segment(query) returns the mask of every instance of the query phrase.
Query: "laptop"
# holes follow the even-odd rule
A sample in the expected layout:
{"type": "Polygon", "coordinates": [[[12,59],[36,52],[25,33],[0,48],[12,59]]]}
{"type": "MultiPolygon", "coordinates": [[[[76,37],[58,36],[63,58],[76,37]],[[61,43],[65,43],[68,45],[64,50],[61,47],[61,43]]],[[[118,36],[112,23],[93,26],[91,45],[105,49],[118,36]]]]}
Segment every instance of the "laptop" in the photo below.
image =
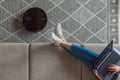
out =
{"type": "Polygon", "coordinates": [[[112,74],[109,72],[108,71],[108,67],[112,64],[120,65],[120,51],[116,50],[118,49],[113,48],[113,39],[101,53],[99,57],[95,60],[94,67],[97,71],[99,75],[103,77],[104,79],[105,80],[111,80],[114,76],[114,74],[112,74]]]}

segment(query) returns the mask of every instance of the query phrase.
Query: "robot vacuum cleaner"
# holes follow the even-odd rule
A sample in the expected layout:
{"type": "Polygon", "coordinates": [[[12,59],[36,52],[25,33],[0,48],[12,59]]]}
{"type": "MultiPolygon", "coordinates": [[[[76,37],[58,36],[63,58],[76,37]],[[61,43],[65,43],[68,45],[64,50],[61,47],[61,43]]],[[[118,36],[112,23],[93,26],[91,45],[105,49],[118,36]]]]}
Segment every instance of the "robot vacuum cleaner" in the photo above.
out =
{"type": "Polygon", "coordinates": [[[42,9],[38,8],[34,7],[36,8],[31,8],[26,11],[23,15],[23,25],[27,30],[32,32],[36,32],[43,29],[45,26],[47,22],[47,15],[46,14],[42,9]]]}

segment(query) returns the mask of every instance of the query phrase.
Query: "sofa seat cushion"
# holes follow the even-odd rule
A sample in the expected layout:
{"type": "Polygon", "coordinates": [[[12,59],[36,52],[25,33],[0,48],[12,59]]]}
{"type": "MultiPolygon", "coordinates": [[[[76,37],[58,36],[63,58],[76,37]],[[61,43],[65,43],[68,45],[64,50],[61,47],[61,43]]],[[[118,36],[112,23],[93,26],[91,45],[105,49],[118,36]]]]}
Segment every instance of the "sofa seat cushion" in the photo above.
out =
{"type": "Polygon", "coordinates": [[[1,43],[0,46],[0,80],[28,80],[28,45],[26,44],[19,44],[15,43],[17,44],[5,43],[1,43]]]}
{"type": "Polygon", "coordinates": [[[70,55],[69,54],[67,51],[59,47],[59,48],[54,46],[50,44],[31,44],[30,49],[30,74],[31,74],[30,76],[31,80],[81,80],[81,61],[75,58],[70,55]]]}

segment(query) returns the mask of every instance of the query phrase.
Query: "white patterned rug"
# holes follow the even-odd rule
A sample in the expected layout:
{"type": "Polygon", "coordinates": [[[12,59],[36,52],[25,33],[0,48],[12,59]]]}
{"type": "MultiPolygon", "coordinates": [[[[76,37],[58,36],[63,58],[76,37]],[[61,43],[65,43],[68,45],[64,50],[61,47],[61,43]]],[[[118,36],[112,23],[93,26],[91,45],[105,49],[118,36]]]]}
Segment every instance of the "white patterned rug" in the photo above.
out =
{"type": "Polygon", "coordinates": [[[63,28],[64,35],[67,41],[71,42],[84,43],[107,43],[111,40],[113,39],[114,41],[114,43],[118,43],[118,0],[0,0],[0,42],[3,43],[37,43],[35,42],[49,43],[50,41],[50,34],[53,29],[57,23],[61,23],[63,28]],[[25,11],[32,7],[39,7],[46,11],[48,17],[48,21],[46,26],[43,30],[36,33],[34,33],[26,31],[22,25],[22,16],[25,11]]]}

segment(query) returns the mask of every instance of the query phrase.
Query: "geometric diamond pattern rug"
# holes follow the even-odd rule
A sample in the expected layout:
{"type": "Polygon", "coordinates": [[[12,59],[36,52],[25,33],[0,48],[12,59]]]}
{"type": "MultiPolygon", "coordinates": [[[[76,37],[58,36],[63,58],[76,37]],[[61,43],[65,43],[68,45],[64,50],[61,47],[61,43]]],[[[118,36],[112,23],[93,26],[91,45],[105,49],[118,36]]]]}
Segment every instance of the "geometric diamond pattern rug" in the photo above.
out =
{"type": "Polygon", "coordinates": [[[44,43],[49,43],[51,39],[50,40],[50,35],[57,23],[61,23],[63,30],[63,31],[65,38],[68,42],[83,43],[107,43],[111,40],[113,39],[116,44],[118,43],[118,38],[119,34],[118,29],[118,0],[0,0],[0,43],[39,43],[37,42],[44,43]],[[38,32],[30,32],[24,29],[23,24],[22,26],[22,21],[23,13],[28,9],[32,7],[38,7],[44,10],[47,14],[48,20],[47,24],[44,29],[38,32]]]}

